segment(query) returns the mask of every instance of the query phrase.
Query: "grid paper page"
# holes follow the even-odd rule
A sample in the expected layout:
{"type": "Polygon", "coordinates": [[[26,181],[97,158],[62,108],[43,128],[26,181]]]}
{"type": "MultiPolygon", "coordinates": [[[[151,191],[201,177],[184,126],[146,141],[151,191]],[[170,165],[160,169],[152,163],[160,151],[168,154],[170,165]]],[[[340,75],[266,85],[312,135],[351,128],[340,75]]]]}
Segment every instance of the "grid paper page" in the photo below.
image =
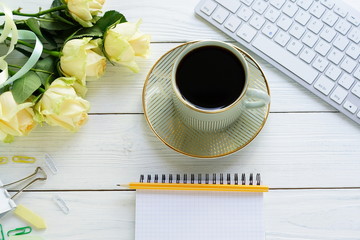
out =
{"type": "Polygon", "coordinates": [[[237,240],[241,239],[246,240],[264,240],[265,238],[263,219],[263,193],[233,192],[201,191],[156,190],[136,190],[136,223],[135,240],[207,240],[216,239],[237,240]]]}

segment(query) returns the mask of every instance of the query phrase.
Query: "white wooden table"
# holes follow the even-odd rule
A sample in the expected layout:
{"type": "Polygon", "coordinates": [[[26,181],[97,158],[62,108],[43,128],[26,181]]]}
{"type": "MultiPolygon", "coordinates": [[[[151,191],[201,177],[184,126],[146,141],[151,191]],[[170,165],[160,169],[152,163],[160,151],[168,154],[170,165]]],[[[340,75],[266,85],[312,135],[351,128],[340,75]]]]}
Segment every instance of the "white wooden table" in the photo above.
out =
{"type": "MultiPolygon", "coordinates": [[[[19,138],[12,144],[0,144],[0,156],[22,155],[33,156],[39,159],[35,165],[12,163],[0,165],[0,177],[5,182],[10,182],[31,173],[37,165],[43,165],[44,153],[51,153],[59,169],[58,175],[50,175],[47,183],[38,183],[17,199],[17,203],[25,205],[45,218],[49,228],[44,231],[35,231],[34,235],[42,235],[45,239],[58,240],[64,239],[79,240],[91,239],[128,240],[134,239],[135,192],[118,189],[117,184],[137,180],[141,173],[165,173],[260,172],[264,182],[273,189],[265,195],[266,239],[360,239],[360,127],[321,101],[264,61],[254,56],[264,69],[270,85],[272,99],[271,112],[263,130],[251,144],[235,154],[219,159],[195,159],[180,154],[170,149],[157,139],[147,125],[143,114],[141,97],[144,80],[150,68],[162,54],[181,43],[192,40],[205,39],[231,40],[195,16],[193,9],[198,1],[192,0],[175,1],[155,0],[120,1],[106,0],[105,9],[115,9],[123,13],[131,21],[143,18],[142,30],[152,35],[152,53],[150,59],[139,59],[141,73],[133,74],[123,67],[108,65],[107,72],[101,80],[89,83],[88,99],[92,105],[89,121],[78,133],[73,134],[56,127],[40,126],[27,137],[19,138]],[[55,194],[62,196],[70,208],[70,214],[65,216],[51,200],[55,194]]],[[[50,1],[10,1],[4,1],[13,8],[21,6],[24,10],[36,11],[39,6],[48,6],[50,1]]],[[[11,213],[0,220],[6,230],[26,225],[11,213]]],[[[358,0],[346,0],[359,9],[358,0]]]]}

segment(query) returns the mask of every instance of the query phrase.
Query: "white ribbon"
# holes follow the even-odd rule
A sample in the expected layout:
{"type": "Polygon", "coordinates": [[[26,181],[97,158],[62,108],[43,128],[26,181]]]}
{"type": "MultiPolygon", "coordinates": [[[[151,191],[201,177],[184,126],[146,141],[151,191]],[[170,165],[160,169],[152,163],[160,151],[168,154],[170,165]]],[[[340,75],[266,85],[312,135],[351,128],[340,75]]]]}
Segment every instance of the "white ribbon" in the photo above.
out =
{"type": "Polygon", "coordinates": [[[25,30],[17,30],[15,23],[13,20],[13,15],[11,10],[4,4],[0,2],[0,6],[4,9],[5,19],[5,23],[4,28],[1,33],[0,40],[0,44],[4,42],[7,37],[11,37],[10,45],[8,50],[6,54],[0,57],[0,68],[2,71],[0,74],[0,89],[9,84],[10,84],[28,72],[37,62],[42,54],[43,46],[41,42],[33,32],[25,30]],[[18,39],[26,39],[35,40],[35,46],[31,55],[27,62],[23,66],[18,72],[9,78],[8,77],[8,65],[6,61],[5,62],[5,57],[9,55],[14,49],[16,43],[17,43],[18,39]]]}

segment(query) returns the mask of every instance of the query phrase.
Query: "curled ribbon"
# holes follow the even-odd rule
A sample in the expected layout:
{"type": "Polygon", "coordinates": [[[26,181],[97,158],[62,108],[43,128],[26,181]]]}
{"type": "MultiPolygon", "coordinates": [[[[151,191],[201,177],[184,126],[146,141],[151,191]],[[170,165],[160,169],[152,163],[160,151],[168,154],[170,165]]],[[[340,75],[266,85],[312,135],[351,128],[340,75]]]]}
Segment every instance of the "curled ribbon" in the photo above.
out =
{"type": "Polygon", "coordinates": [[[0,2],[0,6],[4,9],[5,19],[4,29],[2,31],[0,37],[0,43],[3,43],[7,37],[11,37],[10,45],[6,54],[0,57],[0,70],[3,70],[0,74],[0,89],[9,84],[10,84],[21,77],[29,71],[37,62],[42,54],[43,46],[41,42],[38,38],[33,32],[26,30],[18,30],[13,19],[13,15],[11,10],[4,4],[0,2]],[[18,39],[26,39],[35,40],[35,46],[31,55],[27,61],[19,71],[9,78],[8,73],[8,65],[5,59],[14,49],[16,43],[17,43],[18,39]]]}

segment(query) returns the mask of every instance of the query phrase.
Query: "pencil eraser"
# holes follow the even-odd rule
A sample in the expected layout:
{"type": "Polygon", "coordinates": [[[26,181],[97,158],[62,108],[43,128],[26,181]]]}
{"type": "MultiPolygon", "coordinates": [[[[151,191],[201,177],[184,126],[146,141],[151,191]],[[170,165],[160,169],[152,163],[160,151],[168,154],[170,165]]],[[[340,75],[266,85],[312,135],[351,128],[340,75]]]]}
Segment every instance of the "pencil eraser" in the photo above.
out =
{"type": "Polygon", "coordinates": [[[14,214],[33,226],[39,229],[45,229],[47,228],[45,220],[41,217],[29,209],[22,205],[18,205],[14,211],[14,214]]]}
{"type": "Polygon", "coordinates": [[[16,236],[9,236],[11,237],[7,240],[44,240],[43,238],[39,236],[23,235],[20,235],[16,236]]]}

